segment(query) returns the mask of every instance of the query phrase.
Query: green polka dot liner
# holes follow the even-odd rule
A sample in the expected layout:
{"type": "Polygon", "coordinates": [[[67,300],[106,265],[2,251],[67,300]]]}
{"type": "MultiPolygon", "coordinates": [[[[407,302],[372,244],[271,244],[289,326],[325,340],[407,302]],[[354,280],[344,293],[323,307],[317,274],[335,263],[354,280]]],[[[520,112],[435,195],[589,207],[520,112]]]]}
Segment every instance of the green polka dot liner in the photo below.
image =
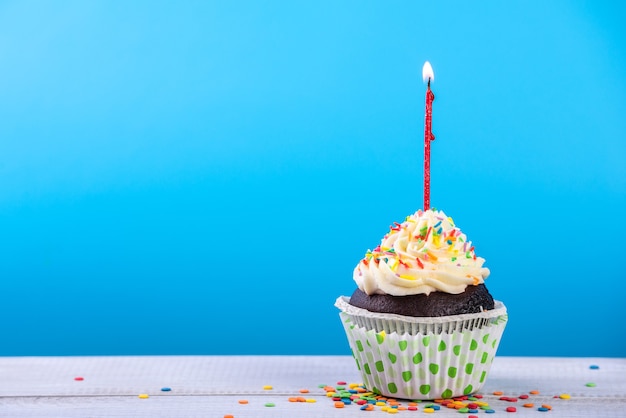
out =
{"type": "Polygon", "coordinates": [[[391,314],[375,313],[349,305],[347,297],[339,297],[335,305],[341,310],[340,315],[351,349],[365,386],[373,392],[390,397],[410,399],[426,399],[449,398],[475,393],[484,385],[508,319],[505,306],[498,300],[494,309],[476,314],[468,314],[434,318],[417,318],[391,314]]]}

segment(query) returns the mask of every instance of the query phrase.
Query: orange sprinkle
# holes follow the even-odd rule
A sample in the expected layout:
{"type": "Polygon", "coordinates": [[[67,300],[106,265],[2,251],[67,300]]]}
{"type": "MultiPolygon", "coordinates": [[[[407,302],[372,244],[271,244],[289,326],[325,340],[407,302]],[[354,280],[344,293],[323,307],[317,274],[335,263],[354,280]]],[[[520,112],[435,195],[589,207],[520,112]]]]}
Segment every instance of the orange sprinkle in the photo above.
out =
{"type": "Polygon", "coordinates": [[[290,402],[297,402],[297,398],[293,397],[289,397],[288,400],[290,402]]]}
{"type": "Polygon", "coordinates": [[[545,409],[551,410],[552,408],[551,406],[546,404],[542,404],[542,407],[547,408],[545,409]]]}
{"type": "Polygon", "coordinates": [[[238,403],[241,404],[248,404],[248,400],[242,399],[243,400],[239,400],[238,403]]]}
{"type": "Polygon", "coordinates": [[[228,415],[224,415],[224,418],[234,418],[234,416],[230,414],[226,414],[228,415]]]}
{"type": "Polygon", "coordinates": [[[302,389],[298,392],[305,394],[305,393],[309,393],[309,390],[307,389],[302,389]]]}
{"type": "MultiPolygon", "coordinates": [[[[493,395],[499,396],[503,395],[503,392],[501,391],[495,391],[494,390],[493,395]]],[[[531,394],[534,392],[530,392],[531,394]]]]}
{"type": "Polygon", "coordinates": [[[296,400],[298,402],[306,402],[306,398],[302,397],[297,397],[296,400]]]}
{"type": "Polygon", "coordinates": [[[334,402],[335,409],[336,408],[344,408],[345,404],[343,403],[345,402],[338,401],[334,402]]]}
{"type": "Polygon", "coordinates": [[[534,407],[534,404],[532,403],[527,403],[522,405],[524,406],[522,407],[530,408],[534,407]]]}
{"type": "Polygon", "coordinates": [[[536,395],[540,393],[538,390],[533,390],[528,393],[531,394],[536,395]]]}
{"type": "Polygon", "coordinates": [[[409,406],[417,406],[417,403],[413,402],[409,402],[408,405],[409,406]]]}

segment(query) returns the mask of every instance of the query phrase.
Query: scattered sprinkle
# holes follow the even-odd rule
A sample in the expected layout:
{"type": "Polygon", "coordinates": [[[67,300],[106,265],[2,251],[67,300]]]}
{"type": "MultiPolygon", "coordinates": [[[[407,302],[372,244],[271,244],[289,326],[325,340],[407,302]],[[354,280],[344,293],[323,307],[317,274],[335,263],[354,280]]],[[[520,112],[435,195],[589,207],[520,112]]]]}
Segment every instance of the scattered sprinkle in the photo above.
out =
{"type": "Polygon", "coordinates": [[[145,399],[149,398],[149,395],[147,394],[140,394],[137,396],[141,399],[145,399]]]}
{"type": "Polygon", "coordinates": [[[533,395],[537,395],[541,393],[537,390],[531,390],[529,393],[533,395]]]}
{"type": "Polygon", "coordinates": [[[160,389],[162,390],[160,391],[167,392],[171,391],[171,388],[168,387],[164,387],[160,389]]]}
{"type": "Polygon", "coordinates": [[[424,408],[423,411],[425,413],[434,413],[435,410],[432,408],[424,408]]]}
{"type": "Polygon", "coordinates": [[[515,412],[517,411],[515,407],[507,407],[506,410],[506,412],[515,412]]]}
{"type": "Polygon", "coordinates": [[[85,378],[78,376],[80,377],[75,377],[74,380],[77,381],[83,381],[84,379],[85,378]]]}
{"type": "Polygon", "coordinates": [[[238,403],[241,404],[248,404],[249,402],[248,400],[242,399],[243,400],[239,400],[238,403]]]}
{"type": "Polygon", "coordinates": [[[230,414],[226,414],[228,415],[224,415],[224,418],[234,418],[234,415],[230,414]]]}
{"type": "Polygon", "coordinates": [[[272,390],[273,388],[273,386],[269,385],[265,385],[264,387],[263,385],[263,390],[272,390]]]}
{"type": "Polygon", "coordinates": [[[527,403],[523,404],[523,407],[530,408],[534,407],[534,403],[527,403]]]}
{"type": "Polygon", "coordinates": [[[263,406],[268,407],[275,407],[275,404],[273,403],[265,403],[265,405],[263,406]]]}
{"type": "Polygon", "coordinates": [[[542,408],[546,408],[546,409],[550,410],[553,408],[550,405],[546,404],[542,404],[541,406],[542,408]]]}
{"type": "Polygon", "coordinates": [[[549,409],[544,407],[540,407],[536,410],[543,412],[545,412],[549,411],[549,409]]]}
{"type": "Polygon", "coordinates": [[[563,394],[559,395],[560,400],[561,399],[568,400],[572,397],[568,394],[563,394]]]}
{"type": "Polygon", "coordinates": [[[495,391],[494,390],[493,395],[498,396],[504,395],[503,394],[503,392],[501,391],[495,391]]]}
{"type": "Polygon", "coordinates": [[[595,370],[599,369],[599,366],[597,365],[590,365],[589,368],[593,370],[595,370]]]}
{"type": "Polygon", "coordinates": [[[585,386],[590,387],[596,387],[596,384],[592,382],[589,382],[588,384],[587,382],[585,386]]]}

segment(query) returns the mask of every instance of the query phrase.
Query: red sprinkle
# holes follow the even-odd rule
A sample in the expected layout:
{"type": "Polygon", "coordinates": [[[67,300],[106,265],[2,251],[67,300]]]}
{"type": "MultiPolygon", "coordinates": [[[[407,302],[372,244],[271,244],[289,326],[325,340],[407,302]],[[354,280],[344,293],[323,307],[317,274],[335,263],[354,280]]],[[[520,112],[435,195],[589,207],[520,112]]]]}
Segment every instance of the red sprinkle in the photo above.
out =
{"type": "Polygon", "coordinates": [[[514,407],[507,407],[506,410],[508,412],[516,412],[516,408],[514,407]]]}
{"type": "Polygon", "coordinates": [[[415,406],[408,406],[407,409],[411,411],[416,411],[419,409],[415,406]]]}
{"type": "Polygon", "coordinates": [[[82,381],[85,379],[82,377],[75,377],[74,380],[77,381],[82,381]]]}
{"type": "Polygon", "coordinates": [[[519,399],[528,399],[529,397],[528,395],[524,394],[522,395],[521,396],[520,394],[519,399]]]}

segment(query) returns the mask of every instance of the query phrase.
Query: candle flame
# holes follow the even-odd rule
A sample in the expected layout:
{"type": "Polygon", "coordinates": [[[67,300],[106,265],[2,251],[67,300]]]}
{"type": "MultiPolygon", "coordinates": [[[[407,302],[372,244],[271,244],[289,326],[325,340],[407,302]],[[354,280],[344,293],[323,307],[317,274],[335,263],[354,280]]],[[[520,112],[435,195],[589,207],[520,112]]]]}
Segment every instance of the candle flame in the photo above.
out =
{"type": "Polygon", "coordinates": [[[429,81],[434,81],[434,73],[431,64],[427,60],[424,64],[422,72],[423,77],[423,81],[426,83],[429,81]]]}

